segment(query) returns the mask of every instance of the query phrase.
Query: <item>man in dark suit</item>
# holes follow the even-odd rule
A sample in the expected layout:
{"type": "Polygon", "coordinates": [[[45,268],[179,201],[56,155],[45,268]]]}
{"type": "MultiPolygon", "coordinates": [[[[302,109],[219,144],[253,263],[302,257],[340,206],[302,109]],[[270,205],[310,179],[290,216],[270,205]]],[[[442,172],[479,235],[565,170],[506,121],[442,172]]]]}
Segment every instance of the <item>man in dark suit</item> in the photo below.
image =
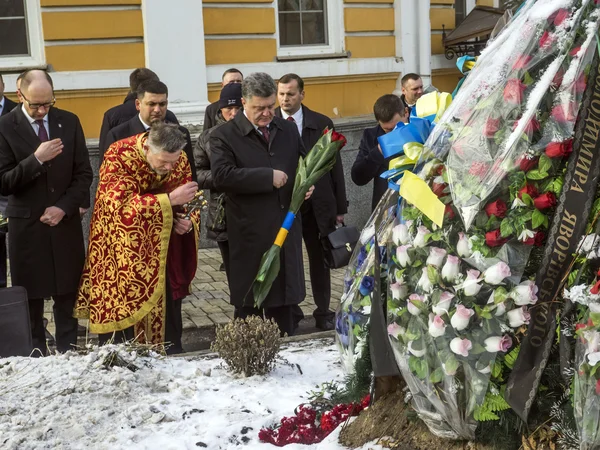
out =
{"type": "Polygon", "coordinates": [[[275,319],[282,334],[293,335],[298,323],[302,316],[298,314],[298,304],[303,301],[305,294],[300,217],[295,220],[281,249],[280,258],[281,268],[260,310],[255,307],[251,288],[259,268],[262,256],[273,244],[280,228],[289,210],[299,158],[305,151],[295,125],[274,115],[276,100],[276,86],[272,78],[267,73],[253,73],[242,82],[242,91],[244,111],[236,115],[234,119],[216,129],[210,136],[211,153],[210,157],[214,188],[227,195],[226,206],[227,227],[230,249],[230,301],[235,307],[235,318],[245,318],[251,315],[264,316],[275,319]]]}
{"type": "MultiPolygon", "coordinates": [[[[149,81],[159,81],[157,74],[151,70],[146,68],[136,68],[130,75],[129,79],[130,87],[130,91],[125,98],[122,104],[111,108],[105,112],[101,128],[99,140],[99,148],[102,154],[107,149],[110,144],[106,142],[107,136],[109,131],[119,125],[126,122],[138,114],[136,107],[137,90],[142,83],[149,81]]],[[[166,115],[167,122],[178,124],[177,118],[171,111],[167,110],[166,115]]]]}
{"type": "Polygon", "coordinates": [[[0,194],[9,196],[6,214],[9,220],[9,252],[12,281],[14,285],[25,287],[28,293],[33,345],[46,354],[46,341],[43,322],[44,298],[53,297],[57,350],[63,352],[72,348],[77,339],[77,320],[73,318],[73,309],[84,260],[84,242],[79,210],[89,192],[93,174],[90,164],[84,135],[79,119],[74,114],[53,107],[55,100],[50,76],[45,71],[36,70],[26,73],[21,82],[20,93],[24,103],[0,119],[0,194]]]}
{"type": "MultiPolygon", "coordinates": [[[[312,291],[317,308],[313,313],[317,328],[324,330],[334,330],[333,320],[335,313],[329,309],[331,293],[330,269],[326,268],[321,240],[335,230],[337,226],[343,224],[347,208],[346,193],[341,155],[338,155],[333,169],[316,183],[312,197],[302,205],[302,233],[308,255],[312,291]]],[[[280,107],[276,109],[275,115],[295,124],[301,136],[305,149],[309,151],[322,135],[325,128],[333,129],[333,122],[327,117],[311,110],[302,103],[305,96],[303,80],[297,74],[289,73],[280,78],[278,84],[278,98],[280,107]]]]}
{"type": "Polygon", "coordinates": [[[356,185],[363,186],[373,180],[372,211],[376,207],[388,187],[388,182],[379,176],[388,169],[389,160],[384,157],[378,142],[378,137],[390,132],[394,129],[399,122],[408,122],[408,109],[400,97],[393,94],[386,94],[379,98],[374,105],[374,112],[375,118],[378,122],[377,126],[365,129],[359,146],[359,150],[351,171],[351,178],[356,185]]]}
{"type": "MultiPolygon", "coordinates": [[[[102,157],[106,151],[113,143],[132,136],[143,133],[149,130],[152,123],[158,121],[170,123],[166,117],[168,101],[168,87],[163,83],[156,80],[151,80],[141,84],[138,88],[135,104],[138,114],[126,122],[110,130],[106,138],[106,148],[100,149],[102,157]]],[[[184,150],[187,156],[192,171],[193,179],[196,180],[196,171],[194,162],[193,151],[190,134],[188,130],[183,126],[179,126],[179,130],[186,136],[187,143],[184,150]]]]}
{"type": "MultiPolygon", "coordinates": [[[[218,114],[220,110],[219,101],[211,103],[205,110],[205,115],[203,125],[203,132],[212,128],[217,124],[218,120],[218,114]]],[[[242,72],[235,68],[230,68],[223,73],[222,78],[222,87],[223,87],[231,83],[242,83],[243,79],[243,75],[242,72]]]]}
{"type": "MultiPolygon", "coordinates": [[[[6,239],[6,226],[0,228],[0,288],[7,286],[7,262],[6,239]]],[[[0,73],[0,117],[5,116],[17,106],[17,103],[16,103],[4,96],[4,90],[5,88],[4,81],[0,73]]],[[[7,203],[8,203],[8,198],[4,196],[0,196],[0,212],[4,217],[7,203]]]]}

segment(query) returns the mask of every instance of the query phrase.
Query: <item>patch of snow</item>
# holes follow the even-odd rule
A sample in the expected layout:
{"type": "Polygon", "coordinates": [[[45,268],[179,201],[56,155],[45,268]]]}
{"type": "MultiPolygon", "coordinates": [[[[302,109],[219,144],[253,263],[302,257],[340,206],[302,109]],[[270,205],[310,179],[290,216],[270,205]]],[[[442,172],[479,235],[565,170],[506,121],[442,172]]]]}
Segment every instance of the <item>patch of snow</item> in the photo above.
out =
{"type": "MultiPolygon", "coordinates": [[[[229,373],[221,359],[201,357],[175,358],[141,357],[121,347],[109,346],[93,349],[88,355],[79,355],[73,352],[44,358],[9,358],[0,360],[0,447],[5,450],[54,449],[161,449],[271,449],[273,445],[260,443],[257,436],[260,429],[279,422],[282,417],[293,415],[295,407],[307,400],[307,394],[325,382],[344,380],[338,350],[329,340],[316,342],[291,344],[280,352],[280,360],[273,371],[266,376],[238,377],[229,373]],[[119,349],[120,357],[140,368],[135,372],[119,367],[104,369],[101,362],[110,350],[119,349]]],[[[287,450],[341,450],[336,431],[323,442],[312,446],[288,445],[287,450]]]]}

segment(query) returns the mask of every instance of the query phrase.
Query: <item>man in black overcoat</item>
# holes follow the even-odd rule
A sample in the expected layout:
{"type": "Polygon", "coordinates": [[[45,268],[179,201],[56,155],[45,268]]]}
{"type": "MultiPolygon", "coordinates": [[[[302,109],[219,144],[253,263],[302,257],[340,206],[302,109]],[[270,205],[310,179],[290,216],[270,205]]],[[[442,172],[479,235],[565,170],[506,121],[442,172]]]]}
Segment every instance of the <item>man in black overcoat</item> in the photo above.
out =
{"type": "MultiPolygon", "coordinates": [[[[126,122],[138,114],[136,107],[137,91],[141,84],[148,81],[160,81],[158,75],[150,69],[144,68],[136,68],[130,75],[129,79],[130,87],[130,91],[125,98],[122,104],[113,107],[106,111],[103,117],[99,140],[99,148],[102,156],[109,145],[106,141],[109,131],[117,126],[126,122]]],[[[175,115],[171,111],[167,110],[166,115],[167,122],[172,123],[179,124],[175,115]]]]}
{"type": "MultiPolygon", "coordinates": [[[[152,123],[158,121],[170,123],[167,117],[168,93],[168,89],[165,84],[157,80],[151,80],[141,84],[138,88],[135,103],[138,113],[128,121],[110,130],[105,140],[106,149],[101,149],[101,156],[103,157],[105,151],[114,143],[120,140],[125,139],[138,134],[144,133],[149,130],[152,123]]],[[[184,150],[188,158],[192,172],[193,179],[196,180],[196,171],[190,134],[186,127],[179,126],[179,130],[186,136],[186,146],[184,150]]]]}
{"type": "MultiPolygon", "coordinates": [[[[335,313],[329,309],[331,296],[330,270],[326,267],[321,239],[325,238],[344,222],[344,216],[347,212],[347,203],[343,167],[341,155],[338,155],[334,168],[317,182],[312,197],[302,205],[302,232],[308,256],[312,291],[317,308],[313,313],[317,328],[324,330],[334,330],[333,320],[335,313]]],[[[278,98],[280,107],[276,109],[275,115],[295,124],[301,136],[305,149],[309,152],[322,135],[326,128],[333,129],[333,124],[330,118],[311,110],[302,104],[305,95],[303,79],[292,73],[280,78],[278,82],[278,98]]]]}
{"type": "Polygon", "coordinates": [[[9,197],[6,214],[9,220],[9,251],[12,285],[25,287],[28,294],[33,343],[43,354],[47,353],[43,321],[44,297],[53,297],[57,351],[68,351],[77,341],[77,320],[73,318],[73,308],[84,261],[84,241],[79,209],[88,195],[93,176],[83,131],[79,119],[72,113],[52,107],[55,102],[51,79],[45,71],[29,71],[22,80],[20,90],[23,103],[0,120],[0,194],[9,197]]]}
{"type": "Polygon", "coordinates": [[[250,315],[263,315],[276,321],[282,333],[293,334],[301,315],[297,313],[299,303],[305,298],[305,291],[301,241],[301,218],[297,217],[281,250],[281,269],[263,305],[264,312],[255,308],[251,287],[258,271],[262,255],[271,247],[289,209],[299,158],[305,151],[300,137],[294,124],[274,116],[276,97],[276,87],[272,78],[266,73],[253,73],[242,82],[244,112],[236,115],[234,119],[215,130],[210,137],[211,154],[210,158],[214,188],[227,194],[226,210],[230,256],[230,284],[231,302],[235,307],[235,317],[244,318],[250,315]]]}
{"type": "MultiPolygon", "coordinates": [[[[205,111],[205,115],[203,125],[203,131],[207,131],[219,123],[218,116],[221,108],[219,104],[219,100],[218,100],[208,105],[205,111]]],[[[225,71],[222,76],[222,87],[232,83],[242,83],[243,79],[243,75],[241,71],[235,68],[230,68],[225,71]]]]}

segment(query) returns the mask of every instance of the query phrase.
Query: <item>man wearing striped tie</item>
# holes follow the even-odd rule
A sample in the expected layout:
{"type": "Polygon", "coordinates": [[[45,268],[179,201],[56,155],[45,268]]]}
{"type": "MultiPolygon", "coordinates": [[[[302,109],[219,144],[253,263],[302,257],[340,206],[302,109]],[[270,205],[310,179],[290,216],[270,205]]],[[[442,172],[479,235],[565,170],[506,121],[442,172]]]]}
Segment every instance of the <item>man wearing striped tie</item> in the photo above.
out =
{"type": "Polygon", "coordinates": [[[6,212],[9,222],[9,253],[12,285],[25,287],[28,295],[33,346],[46,354],[46,340],[43,322],[44,298],[53,297],[57,348],[61,353],[69,350],[77,341],[77,321],[72,314],[84,260],[84,242],[79,208],[88,196],[93,176],[83,131],[79,119],[72,113],[54,107],[55,101],[52,79],[44,70],[30,70],[22,78],[19,92],[22,104],[0,119],[0,194],[9,197],[6,212]]]}

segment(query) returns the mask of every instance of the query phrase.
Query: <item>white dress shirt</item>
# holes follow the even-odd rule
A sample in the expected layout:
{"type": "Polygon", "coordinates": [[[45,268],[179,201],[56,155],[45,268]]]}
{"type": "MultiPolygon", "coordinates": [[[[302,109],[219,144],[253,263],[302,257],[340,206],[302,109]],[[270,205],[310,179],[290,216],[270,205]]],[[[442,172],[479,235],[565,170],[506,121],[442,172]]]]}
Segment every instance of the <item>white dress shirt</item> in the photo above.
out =
{"type": "MultiPolygon", "coordinates": [[[[299,133],[301,137],[302,135],[303,123],[303,110],[301,106],[298,111],[292,115],[291,116],[295,122],[299,133]]],[[[287,120],[290,115],[285,112],[286,111],[281,110],[282,118],[286,120],[287,120]]]]}
{"type": "Polygon", "coordinates": [[[1,99],[0,97],[0,114],[1,116],[4,108],[5,101],[5,97],[3,95],[1,99]]]}
{"type": "MultiPolygon", "coordinates": [[[[39,131],[39,126],[36,122],[36,119],[33,119],[28,113],[25,108],[23,103],[22,107],[22,111],[27,119],[31,125],[36,136],[38,135],[39,131]]],[[[48,136],[50,140],[50,137],[49,127],[48,120],[48,115],[46,114],[42,120],[48,136]]]]}
{"type": "Polygon", "coordinates": [[[147,132],[150,128],[150,125],[146,124],[142,118],[140,113],[139,115],[138,114],[139,118],[139,119],[142,124],[147,132]]]}
{"type": "MultiPolygon", "coordinates": [[[[246,117],[249,121],[260,134],[263,135],[263,134],[260,130],[258,126],[253,123],[248,117],[246,111],[244,110],[243,112],[246,117]]],[[[269,128],[270,124],[270,122],[267,126],[266,124],[267,129],[269,128]]]]}

